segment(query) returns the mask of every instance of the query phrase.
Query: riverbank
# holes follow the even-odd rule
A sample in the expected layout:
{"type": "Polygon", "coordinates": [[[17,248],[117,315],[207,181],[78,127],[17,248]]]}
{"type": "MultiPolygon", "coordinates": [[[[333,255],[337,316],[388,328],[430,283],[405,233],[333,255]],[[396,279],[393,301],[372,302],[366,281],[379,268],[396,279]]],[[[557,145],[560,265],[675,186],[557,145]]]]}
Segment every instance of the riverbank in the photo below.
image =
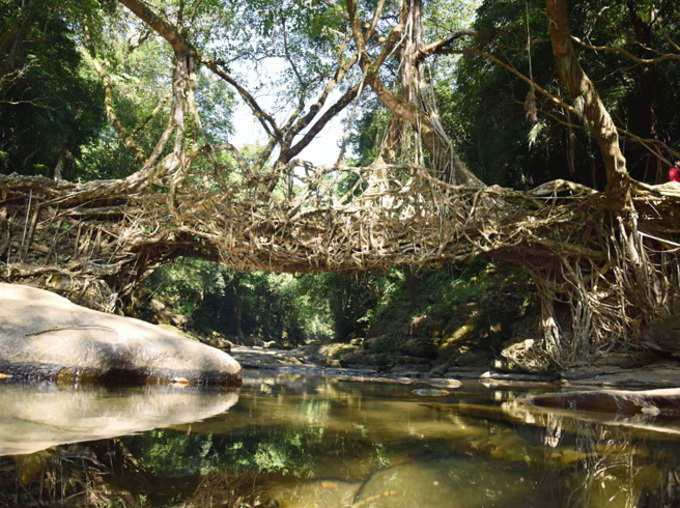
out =
{"type": "Polygon", "coordinates": [[[311,344],[289,350],[259,346],[234,346],[230,348],[230,353],[244,369],[271,370],[289,374],[318,375],[341,378],[351,381],[392,382],[407,384],[425,383],[435,387],[456,387],[459,381],[476,380],[488,387],[535,384],[540,385],[552,385],[561,389],[603,388],[642,389],[667,388],[677,386],[680,379],[680,362],[670,361],[655,361],[646,365],[626,366],[623,358],[611,357],[603,363],[574,367],[550,374],[538,374],[502,371],[481,366],[466,366],[451,367],[442,374],[424,369],[415,369],[411,366],[384,369],[374,366],[342,366],[335,362],[332,353],[352,344],[336,344],[327,345],[311,344]]]}

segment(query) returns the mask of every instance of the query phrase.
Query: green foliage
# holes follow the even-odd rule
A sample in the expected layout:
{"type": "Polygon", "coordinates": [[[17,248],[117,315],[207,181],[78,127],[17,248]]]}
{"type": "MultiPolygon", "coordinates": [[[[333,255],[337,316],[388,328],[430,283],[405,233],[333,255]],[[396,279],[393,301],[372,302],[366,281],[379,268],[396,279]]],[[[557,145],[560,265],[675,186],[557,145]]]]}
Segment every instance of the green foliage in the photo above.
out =
{"type": "MultiPolygon", "coordinates": [[[[158,476],[169,477],[199,473],[203,475],[215,470],[229,469],[234,472],[254,471],[292,475],[298,478],[313,476],[315,460],[321,456],[338,453],[338,440],[342,443],[342,435],[332,442],[324,437],[324,429],[320,422],[302,426],[246,426],[235,430],[228,434],[211,434],[189,433],[166,430],[155,430],[138,437],[126,438],[127,445],[133,454],[140,457],[146,468],[158,476]]],[[[319,401],[308,401],[304,405],[314,405],[319,401]]]]}
{"type": "Polygon", "coordinates": [[[233,132],[233,126],[231,120],[235,100],[233,91],[228,88],[225,82],[217,79],[213,76],[204,71],[199,73],[196,100],[204,131],[207,138],[211,143],[218,143],[226,141],[233,132]]]}
{"type": "Polygon", "coordinates": [[[368,321],[372,325],[391,318],[392,309],[408,309],[408,315],[403,317],[408,319],[412,316],[437,312],[450,312],[455,304],[473,299],[487,289],[487,283],[479,280],[479,273],[484,270],[485,265],[481,263],[462,268],[450,266],[434,269],[425,269],[418,273],[410,269],[392,269],[385,275],[380,278],[380,290],[381,298],[370,315],[368,321]]]}
{"type": "Polygon", "coordinates": [[[3,153],[2,170],[7,172],[14,171],[25,174],[41,174],[51,177],[60,159],[63,166],[63,176],[75,177],[74,160],[78,157],[81,145],[95,138],[104,121],[103,96],[101,86],[86,73],[76,46],[74,27],[68,23],[66,7],[72,6],[70,1],[58,8],[53,2],[42,0],[23,2],[17,0],[1,0],[0,5],[0,54],[7,56],[0,61],[0,149],[3,153]]]}
{"type": "Polygon", "coordinates": [[[300,289],[306,293],[310,300],[327,309],[333,328],[333,338],[344,341],[347,337],[364,335],[367,327],[368,316],[379,299],[379,276],[369,272],[352,273],[324,273],[316,275],[306,275],[301,278],[300,289]]]}
{"type": "MultiPolygon", "coordinates": [[[[563,158],[560,165],[556,159],[564,152],[563,137],[546,130],[529,145],[528,136],[533,126],[527,117],[524,104],[530,88],[507,71],[478,56],[471,56],[460,61],[454,79],[440,82],[437,88],[444,124],[469,164],[486,183],[523,187],[565,175],[563,158]]],[[[508,60],[525,75],[529,75],[529,55],[526,49],[527,29],[526,3],[522,2],[493,0],[484,2],[477,12],[475,27],[480,32],[493,35],[484,50],[508,60]]],[[[543,43],[532,45],[531,56],[534,80],[547,87],[555,78],[550,45],[543,43]]],[[[547,25],[536,1],[530,1],[528,18],[533,40],[548,40],[547,25]]]]}
{"type": "MultiPolygon", "coordinates": [[[[133,138],[146,154],[150,154],[167,123],[169,112],[169,102],[163,102],[169,90],[172,52],[163,41],[156,37],[150,37],[133,50],[130,46],[133,36],[119,30],[121,24],[132,26],[136,26],[123,9],[118,9],[114,14],[94,20],[89,19],[88,28],[97,35],[90,35],[90,43],[96,57],[106,72],[112,84],[113,108],[118,119],[127,132],[135,132],[133,138]],[[160,104],[160,110],[151,115],[160,104]]],[[[124,177],[139,169],[139,164],[113,127],[108,123],[97,137],[81,148],[82,156],[76,161],[81,179],[114,178],[124,177]]],[[[90,74],[99,79],[88,52],[81,48],[90,74]]],[[[197,101],[201,102],[201,95],[197,93],[197,101]]]]}
{"type": "Polygon", "coordinates": [[[297,279],[289,274],[270,274],[258,271],[244,273],[236,272],[216,263],[197,259],[185,258],[156,270],[145,283],[145,289],[150,290],[174,312],[189,317],[189,327],[202,333],[218,332],[237,337],[242,340],[249,336],[295,344],[310,338],[325,338],[330,334],[329,315],[326,302],[315,300],[303,289],[306,283],[305,279],[297,279]]]}
{"type": "MultiPolygon", "coordinates": [[[[620,48],[640,58],[654,59],[660,55],[676,55],[669,59],[653,64],[641,65],[625,57],[621,52],[607,51],[603,52],[584,49],[578,51],[582,64],[594,82],[617,125],[626,129],[643,138],[660,140],[680,151],[680,144],[680,91],[677,85],[677,77],[680,72],[680,65],[677,35],[680,30],[680,18],[677,1],[669,0],[647,0],[639,2],[598,0],[594,2],[570,2],[570,21],[575,35],[595,45],[620,48]]],[[[655,183],[657,176],[665,180],[665,166],[661,175],[656,175],[656,159],[642,144],[623,141],[622,145],[627,161],[627,167],[633,177],[655,183]]]]}
{"type": "Polygon", "coordinates": [[[343,6],[316,0],[247,0],[239,2],[229,2],[222,10],[229,10],[230,23],[220,27],[222,36],[212,34],[208,49],[210,55],[222,61],[235,62],[235,67],[248,68],[258,81],[248,84],[251,91],[255,88],[279,95],[282,105],[297,105],[301,96],[308,100],[325,85],[325,79],[334,73],[343,38],[337,35],[344,32],[343,6]]]}
{"type": "Polygon", "coordinates": [[[287,274],[270,274],[257,271],[246,273],[235,272],[215,263],[196,259],[183,259],[157,270],[144,285],[173,312],[189,317],[188,328],[206,335],[216,331],[246,343],[253,337],[294,345],[310,339],[346,341],[351,338],[381,335],[380,329],[404,322],[418,315],[449,315],[458,304],[475,300],[498,286],[496,278],[486,276],[496,272],[495,266],[479,263],[463,268],[447,267],[423,270],[417,273],[410,269],[393,269],[381,274],[368,272],[307,274],[297,277],[287,274]]]}
{"type": "Polygon", "coordinates": [[[431,294],[426,305],[418,311],[426,313],[450,311],[456,304],[472,300],[488,289],[491,283],[482,276],[488,271],[493,271],[493,265],[486,266],[477,264],[466,268],[456,274],[451,268],[428,271],[421,280],[423,285],[431,289],[431,294]]]}
{"type": "MultiPolygon", "coordinates": [[[[536,92],[540,123],[534,125],[527,116],[528,85],[505,70],[479,56],[471,55],[458,65],[454,79],[438,82],[437,92],[445,125],[467,162],[486,183],[520,187],[532,186],[554,178],[564,178],[598,187],[604,186],[604,173],[598,147],[577,119],[536,92]]],[[[594,51],[582,48],[578,50],[580,63],[596,86],[597,90],[617,124],[644,138],[655,138],[678,147],[676,140],[680,139],[680,111],[667,105],[680,103],[680,94],[674,78],[680,71],[678,60],[673,58],[651,65],[638,65],[617,51],[594,51]]],[[[642,58],[653,58],[661,54],[677,54],[677,47],[670,43],[680,27],[676,2],[665,0],[642,2],[569,1],[571,30],[574,35],[595,45],[623,49],[642,58]]],[[[530,59],[535,82],[558,97],[566,98],[554,65],[543,1],[485,0],[477,12],[475,29],[487,35],[488,41],[483,48],[528,76],[530,59]],[[532,39],[531,51],[527,51],[527,21],[532,39]]],[[[655,159],[641,144],[624,142],[622,146],[628,162],[628,169],[634,178],[655,182],[658,177],[655,159]]]]}
{"type": "Polygon", "coordinates": [[[356,166],[366,166],[371,164],[376,158],[390,120],[390,115],[384,108],[380,108],[376,102],[370,102],[361,116],[356,122],[349,139],[354,153],[357,157],[357,160],[353,161],[356,166]]]}
{"type": "Polygon", "coordinates": [[[193,434],[181,433],[164,430],[153,430],[141,439],[133,443],[134,449],[144,449],[143,460],[148,468],[159,476],[175,476],[194,473],[206,474],[216,468],[215,452],[213,448],[213,436],[209,434],[193,434]]]}
{"type": "MultiPolygon", "coordinates": [[[[151,152],[166,124],[169,112],[169,101],[163,102],[170,88],[172,65],[172,51],[164,41],[154,34],[142,36],[145,30],[138,20],[115,2],[99,0],[54,2],[43,0],[1,0],[0,30],[6,34],[0,40],[0,53],[8,52],[9,58],[0,63],[0,150],[7,155],[0,160],[0,170],[51,176],[60,160],[63,178],[81,180],[124,177],[139,169],[139,165],[113,128],[107,124],[104,108],[104,95],[99,76],[94,70],[89,52],[93,51],[112,82],[113,108],[118,119],[147,155],[151,152]]],[[[213,142],[222,142],[230,135],[233,94],[224,82],[204,72],[199,72],[196,98],[203,125],[201,135],[213,142]]],[[[230,10],[217,1],[185,2],[185,16],[191,20],[187,34],[198,47],[206,46],[217,34],[213,26],[216,21],[231,23],[230,10]]],[[[163,2],[166,7],[174,2],[163,2]]]]}

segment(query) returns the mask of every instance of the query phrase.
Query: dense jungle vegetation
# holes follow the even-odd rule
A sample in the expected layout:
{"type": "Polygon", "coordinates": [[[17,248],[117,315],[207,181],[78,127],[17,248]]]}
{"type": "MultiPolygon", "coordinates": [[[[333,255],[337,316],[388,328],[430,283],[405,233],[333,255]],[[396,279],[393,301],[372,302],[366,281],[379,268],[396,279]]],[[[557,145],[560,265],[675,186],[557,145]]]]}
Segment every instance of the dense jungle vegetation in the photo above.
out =
{"type": "MultiPolygon", "coordinates": [[[[151,153],[171,114],[166,94],[172,50],[150,26],[138,22],[120,2],[109,0],[0,0],[0,172],[82,181],[126,177],[139,168],[140,152],[151,153]]],[[[304,274],[242,273],[209,260],[180,258],[149,275],[128,306],[127,311],[207,335],[215,332],[242,343],[258,338],[295,346],[310,338],[337,341],[396,333],[431,337],[434,347],[442,347],[457,334],[493,337],[493,349],[517,333],[514,326],[535,309],[527,276],[518,269],[484,259],[462,266],[395,268],[382,272],[304,274]]],[[[423,31],[436,40],[456,33],[429,72],[443,126],[466,165],[484,183],[522,189],[560,178],[603,190],[606,184],[601,152],[585,124],[565,105],[569,100],[555,64],[543,0],[436,0],[423,2],[423,31]]],[[[581,61],[617,126],[630,175],[651,184],[664,183],[669,165],[680,156],[680,7],[676,0],[570,0],[568,10],[572,39],[581,61]]],[[[189,29],[183,36],[237,74],[259,76],[255,90],[278,94],[280,103],[293,105],[300,89],[305,96],[320,92],[323,77],[335,72],[331,60],[343,19],[345,3],[292,0],[283,2],[266,0],[217,1],[157,0],[140,3],[169,18],[184,18],[189,29]],[[265,66],[272,60],[292,63],[273,78],[265,66]],[[294,92],[282,85],[295,81],[294,92]]],[[[238,90],[201,67],[196,70],[196,102],[204,136],[212,143],[228,144],[240,127],[233,123],[238,90]]],[[[373,96],[363,95],[348,120],[349,156],[356,165],[368,165],[379,155],[392,118],[390,110],[373,96]]],[[[389,58],[381,71],[383,82],[398,90],[403,71],[397,58],[389,58]]],[[[242,158],[254,162],[265,150],[265,145],[237,147],[242,158]]],[[[380,2],[368,1],[359,4],[370,13],[380,2]]],[[[225,155],[223,164],[236,164],[235,155],[225,155]]],[[[392,19],[375,20],[378,31],[392,19]]]]}

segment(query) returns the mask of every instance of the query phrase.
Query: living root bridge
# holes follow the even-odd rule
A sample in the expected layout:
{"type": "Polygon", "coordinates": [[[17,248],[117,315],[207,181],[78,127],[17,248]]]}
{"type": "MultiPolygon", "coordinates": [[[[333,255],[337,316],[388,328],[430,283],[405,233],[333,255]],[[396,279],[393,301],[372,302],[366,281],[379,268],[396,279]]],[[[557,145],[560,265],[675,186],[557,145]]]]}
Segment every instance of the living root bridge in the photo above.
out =
{"type": "Polygon", "coordinates": [[[528,191],[491,187],[453,186],[432,178],[424,168],[405,165],[315,170],[309,178],[297,175],[287,191],[270,194],[272,175],[265,174],[239,179],[206,179],[203,174],[189,175],[179,186],[128,187],[119,180],[77,183],[14,175],[0,175],[0,271],[2,279],[57,289],[90,306],[113,309],[119,296],[127,294],[152,269],[181,255],[220,261],[239,270],[258,269],[289,272],[318,271],[379,270],[406,265],[424,266],[466,261],[483,254],[522,265],[536,282],[542,307],[543,346],[553,362],[562,365],[572,364],[585,355],[638,342],[643,325],[679,310],[680,186],[633,184],[633,210],[615,213],[602,193],[566,181],[554,181],[528,191]]]}

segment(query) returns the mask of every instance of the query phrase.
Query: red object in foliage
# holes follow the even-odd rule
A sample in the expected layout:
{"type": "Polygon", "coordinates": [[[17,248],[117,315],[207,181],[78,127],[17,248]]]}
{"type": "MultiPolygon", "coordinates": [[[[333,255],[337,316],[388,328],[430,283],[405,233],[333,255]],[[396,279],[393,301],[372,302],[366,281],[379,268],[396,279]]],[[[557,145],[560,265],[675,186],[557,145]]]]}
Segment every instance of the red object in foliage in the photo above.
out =
{"type": "Polygon", "coordinates": [[[680,170],[678,167],[674,166],[669,169],[668,174],[668,181],[671,182],[680,182],[680,170]]]}

